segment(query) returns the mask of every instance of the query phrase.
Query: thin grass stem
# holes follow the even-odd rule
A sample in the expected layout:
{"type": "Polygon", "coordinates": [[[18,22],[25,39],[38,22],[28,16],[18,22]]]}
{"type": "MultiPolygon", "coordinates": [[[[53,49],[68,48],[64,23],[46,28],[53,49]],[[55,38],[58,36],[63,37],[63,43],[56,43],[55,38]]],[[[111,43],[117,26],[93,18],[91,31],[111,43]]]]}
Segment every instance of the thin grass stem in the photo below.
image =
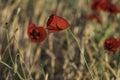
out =
{"type": "Polygon", "coordinates": [[[67,29],[68,31],[72,36],[75,40],[78,46],[82,56],[83,56],[84,61],[87,68],[91,76],[92,80],[94,80],[92,73],[90,70],[90,69],[86,60],[83,52],[80,46],[79,40],[77,38],[72,32],[70,29],[67,29]]]}
{"type": "Polygon", "coordinates": [[[1,63],[10,69],[14,69],[6,63],[2,61],[0,61],[0,63],[1,63]]]}
{"type": "Polygon", "coordinates": [[[9,53],[12,64],[14,65],[14,63],[11,53],[10,45],[9,40],[8,30],[6,28],[6,34],[9,47],[8,50],[9,48],[9,53]]]}

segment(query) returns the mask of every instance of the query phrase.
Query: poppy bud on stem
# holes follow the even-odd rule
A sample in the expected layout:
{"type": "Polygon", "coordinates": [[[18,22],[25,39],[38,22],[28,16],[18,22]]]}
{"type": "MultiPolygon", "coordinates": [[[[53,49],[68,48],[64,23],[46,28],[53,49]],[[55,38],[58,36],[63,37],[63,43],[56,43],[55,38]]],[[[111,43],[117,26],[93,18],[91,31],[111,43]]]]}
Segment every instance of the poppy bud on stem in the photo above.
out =
{"type": "Polygon", "coordinates": [[[66,29],[68,32],[68,33],[66,31],[67,36],[67,40],[68,42],[67,43],[69,48],[69,43],[70,45],[68,38],[68,34],[69,32],[75,40],[78,46],[82,56],[83,56],[84,61],[87,68],[91,76],[92,80],[94,79],[91,71],[90,70],[90,69],[85,58],[82,50],[80,46],[79,40],[77,38],[72,32],[69,28],[70,26],[70,25],[67,20],[61,17],[54,14],[53,14],[48,18],[47,25],[47,29],[49,33],[55,33],[66,29]]]}

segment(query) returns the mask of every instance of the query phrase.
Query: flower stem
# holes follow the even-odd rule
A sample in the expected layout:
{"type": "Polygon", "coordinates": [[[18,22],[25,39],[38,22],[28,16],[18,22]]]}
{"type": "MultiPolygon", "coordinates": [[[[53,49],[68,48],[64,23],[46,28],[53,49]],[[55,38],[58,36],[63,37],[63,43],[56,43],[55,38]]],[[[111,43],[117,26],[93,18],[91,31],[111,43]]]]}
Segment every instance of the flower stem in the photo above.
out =
{"type": "Polygon", "coordinates": [[[69,48],[70,44],[69,35],[68,33],[69,33],[66,29],[65,31],[66,35],[67,45],[68,50],[70,50],[70,46],[69,48]]]}
{"type": "Polygon", "coordinates": [[[0,61],[0,63],[1,63],[11,69],[13,69],[13,68],[4,62],[2,61],[0,61]]]}
{"type": "Polygon", "coordinates": [[[22,78],[22,77],[19,73],[18,71],[17,74],[19,76],[20,80],[24,80],[24,78],[22,78]]]}
{"type": "Polygon", "coordinates": [[[90,69],[84,55],[84,53],[81,48],[80,45],[79,41],[75,35],[74,35],[70,29],[67,29],[68,31],[72,36],[75,40],[81,53],[81,55],[82,55],[86,66],[91,76],[92,80],[94,80],[92,73],[90,70],[90,69]]]}
{"type": "Polygon", "coordinates": [[[42,64],[41,65],[42,73],[44,76],[44,80],[46,76],[45,73],[44,69],[42,64]]]}
{"type": "Polygon", "coordinates": [[[12,64],[14,65],[14,63],[11,53],[10,45],[9,40],[8,29],[6,29],[6,34],[9,47],[8,50],[9,48],[9,53],[12,64]]]}

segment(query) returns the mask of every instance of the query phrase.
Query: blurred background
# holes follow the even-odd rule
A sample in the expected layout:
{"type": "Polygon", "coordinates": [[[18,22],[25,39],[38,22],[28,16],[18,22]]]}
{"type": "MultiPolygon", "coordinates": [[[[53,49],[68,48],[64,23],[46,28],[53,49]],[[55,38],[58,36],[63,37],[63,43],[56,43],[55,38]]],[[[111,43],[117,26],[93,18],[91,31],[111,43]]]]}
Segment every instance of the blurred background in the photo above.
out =
{"type": "MultiPolygon", "coordinates": [[[[111,37],[119,38],[120,36],[120,18],[119,14],[113,16],[106,12],[99,12],[99,13],[91,10],[90,6],[93,1],[94,0],[0,0],[0,63],[0,80],[22,80],[22,78],[25,80],[90,80],[92,79],[87,67],[86,66],[83,55],[81,55],[81,53],[77,44],[73,37],[65,30],[62,31],[57,33],[49,33],[44,41],[40,43],[35,43],[29,40],[27,33],[28,25],[28,24],[33,23],[37,25],[35,26],[41,26],[46,27],[46,24],[48,19],[51,14],[55,14],[64,18],[71,24],[70,28],[71,30],[79,40],[82,51],[83,52],[92,75],[93,79],[96,80],[120,80],[120,53],[119,49],[116,53],[106,51],[103,46],[104,42],[105,39],[111,37]],[[92,13],[96,13],[95,14],[99,15],[102,21],[102,24],[97,23],[95,20],[89,20],[87,15],[92,13]],[[6,67],[8,66],[5,64],[7,64],[13,68],[6,67]]],[[[109,0],[114,4],[120,6],[120,1],[118,0],[109,0]]]]}

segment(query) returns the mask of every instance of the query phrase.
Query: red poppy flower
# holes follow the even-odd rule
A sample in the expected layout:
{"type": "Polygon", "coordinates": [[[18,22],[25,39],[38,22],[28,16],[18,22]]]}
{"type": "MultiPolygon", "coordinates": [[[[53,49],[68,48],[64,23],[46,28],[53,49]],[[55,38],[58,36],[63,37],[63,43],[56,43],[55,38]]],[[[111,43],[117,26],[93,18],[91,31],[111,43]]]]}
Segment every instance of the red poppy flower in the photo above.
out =
{"type": "Polygon", "coordinates": [[[110,3],[109,2],[109,7],[105,10],[111,13],[112,14],[116,14],[120,12],[120,7],[117,6],[110,3]]]}
{"type": "Polygon", "coordinates": [[[104,43],[104,49],[107,49],[105,50],[116,52],[120,46],[120,41],[114,38],[108,38],[110,39],[106,39],[104,43]]]}
{"type": "Polygon", "coordinates": [[[88,19],[92,20],[96,20],[96,22],[101,23],[101,21],[100,17],[96,16],[98,15],[93,14],[89,14],[88,17],[88,19]]]}
{"type": "Polygon", "coordinates": [[[107,0],[95,0],[91,5],[91,9],[93,10],[102,11],[100,10],[106,11],[112,14],[116,14],[116,13],[120,12],[120,8],[115,5],[114,5],[110,2],[107,0]]]}
{"type": "Polygon", "coordinates": [[[49,32],[53,33],[58,32],[65,29],[69,27],[70,25],[67,21],[66,19],[65,21],[65,19],[54,14],[52,14],[49,18],[47,22],[47,28],[49,32]]]}
{"type": "Polygon", "coordinates": [[[106,7],[105,3],[106,5],[107,1],[108,0],[94,0],[94,1],[91,5],[91,9],[94,10],[98,10],[99,11],[103,9],[103,7],[106,7]]]}
{"type": "Polygon", "coordinates": [[[47,34],[44,28],[42,27],[36,27],[35,24],[31,24],[28,26],[28,30],[27,33],[30,39],[34,42],[41,42],[46,38],[47,34]]]}

